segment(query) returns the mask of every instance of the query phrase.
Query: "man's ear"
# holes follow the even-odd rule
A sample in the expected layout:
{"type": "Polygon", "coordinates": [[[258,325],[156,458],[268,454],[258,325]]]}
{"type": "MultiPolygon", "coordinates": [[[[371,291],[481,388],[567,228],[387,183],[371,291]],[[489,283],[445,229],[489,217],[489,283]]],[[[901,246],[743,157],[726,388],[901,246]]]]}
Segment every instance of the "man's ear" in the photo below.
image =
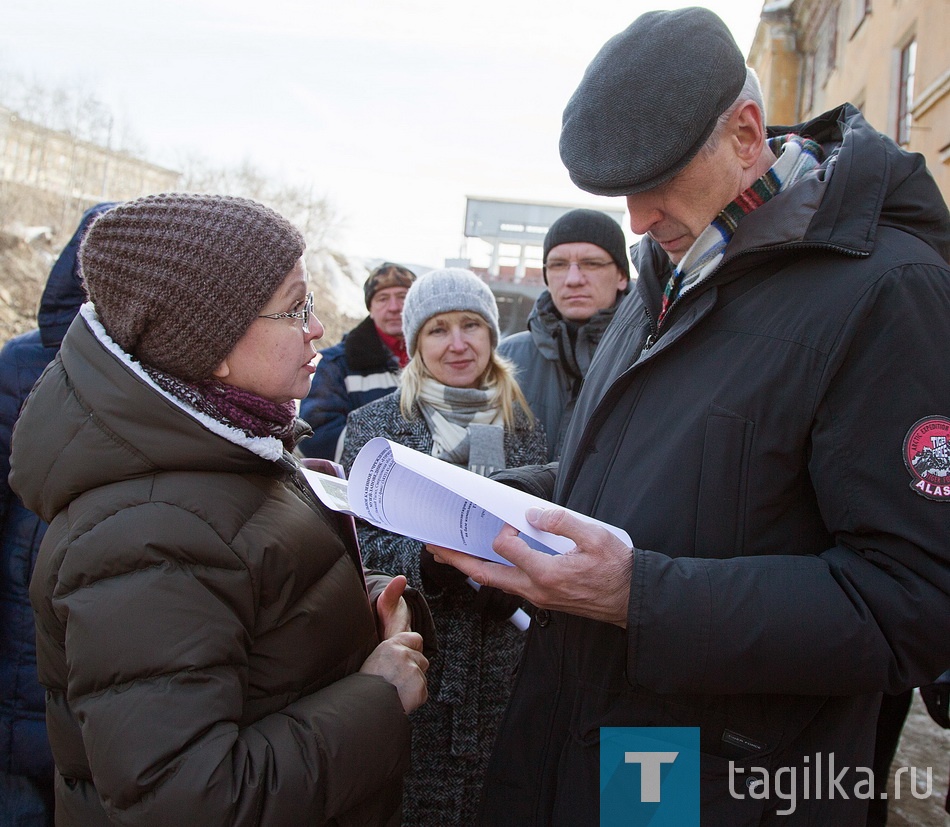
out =
{"type": "Polygon", "coordinates": [[[732,124],[732,136],[737,156],[744,168],[748,168],[756,164],[762,155],[766,139],[766,134],[761,111],[752,100],[742,102],[731,117],[732,124]]]}
{"type": "Polygon", "coordinates": [[[230,369],[227,357],[214,369],[212,376],[220,380],[224,380],[230,373],[230,369]]]}

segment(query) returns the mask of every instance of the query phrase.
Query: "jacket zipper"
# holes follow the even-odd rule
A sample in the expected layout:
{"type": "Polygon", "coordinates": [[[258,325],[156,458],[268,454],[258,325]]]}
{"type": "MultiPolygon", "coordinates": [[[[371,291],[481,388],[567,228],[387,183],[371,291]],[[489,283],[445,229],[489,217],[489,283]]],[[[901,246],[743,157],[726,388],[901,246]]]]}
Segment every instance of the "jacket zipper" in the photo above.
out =
{"type": "Polygon", "coordinates": [[[637,358],[645,352],[649,351],[651,347],[655,344],[659,336],[659,325],[644,301],[643,305],[645,313],[649,320],[650,324],[651,332],[648,334],[641,351],[637,358]]]}

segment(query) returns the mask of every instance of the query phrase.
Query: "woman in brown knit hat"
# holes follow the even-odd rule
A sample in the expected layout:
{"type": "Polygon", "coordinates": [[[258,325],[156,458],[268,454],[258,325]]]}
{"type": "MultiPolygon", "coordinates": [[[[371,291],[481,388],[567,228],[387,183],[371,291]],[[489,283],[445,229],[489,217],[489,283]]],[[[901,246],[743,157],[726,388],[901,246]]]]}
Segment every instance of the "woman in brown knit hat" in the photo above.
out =
{"type": "Polygon", "coordinates": [[[242,825],[397,824],[409,748],[408,714],[426,698],[422,629],[429,636],[432,624],[423,601],[398,578],[363,573],[351,526],[321,507],[303,481],[292,449],[307,427],[296,418],[295,400],[307,394],[313,371],[314,343],[323,333],[308,292],[301,234],[281,216],[253,201],[221,196],[168,194],[127,203],[102,214],[84,239],[79,257],[89,299],[68,332],[58,357],[37,384],[15,429],[11,484],[29,507],[50,523],[32,580],[40,680],[47,688],[47,721],[55,761],[57,825],[242,825]]]}

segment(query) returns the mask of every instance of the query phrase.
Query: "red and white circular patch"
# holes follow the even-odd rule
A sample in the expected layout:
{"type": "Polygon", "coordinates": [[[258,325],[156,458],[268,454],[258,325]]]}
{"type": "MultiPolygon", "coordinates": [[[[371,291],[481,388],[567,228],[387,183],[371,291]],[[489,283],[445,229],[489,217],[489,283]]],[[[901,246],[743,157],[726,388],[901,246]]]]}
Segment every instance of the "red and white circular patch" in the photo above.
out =
{"type": "Polygon", "coordinates": [[[913,479],[911,486],[915,492],[931,500],[950,502],[950,419],[938,416],[929,416],[921,419],[912,426],[905,437],[903,448],[903,457],[905,464],[913,479]]]}

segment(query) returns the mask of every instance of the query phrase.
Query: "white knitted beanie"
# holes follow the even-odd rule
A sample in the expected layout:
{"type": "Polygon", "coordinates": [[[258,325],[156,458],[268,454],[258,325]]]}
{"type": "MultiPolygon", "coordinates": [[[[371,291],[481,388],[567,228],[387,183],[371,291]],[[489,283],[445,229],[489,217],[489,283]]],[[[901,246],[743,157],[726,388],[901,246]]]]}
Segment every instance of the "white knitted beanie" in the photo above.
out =
{"type": "Polygon", "coordinates": [[[494,296],[487,284],[471,271],[463,268],[445,268],[430,271],[415,281],[408,290],[402,312],[403,329],[408,355],[414,354],[419,331],[425,322],[436,314],[454,311],[473,311],[482,316],[489,325],[493,347],[497,345],[500,335],[497,304],[494,296]]]}

